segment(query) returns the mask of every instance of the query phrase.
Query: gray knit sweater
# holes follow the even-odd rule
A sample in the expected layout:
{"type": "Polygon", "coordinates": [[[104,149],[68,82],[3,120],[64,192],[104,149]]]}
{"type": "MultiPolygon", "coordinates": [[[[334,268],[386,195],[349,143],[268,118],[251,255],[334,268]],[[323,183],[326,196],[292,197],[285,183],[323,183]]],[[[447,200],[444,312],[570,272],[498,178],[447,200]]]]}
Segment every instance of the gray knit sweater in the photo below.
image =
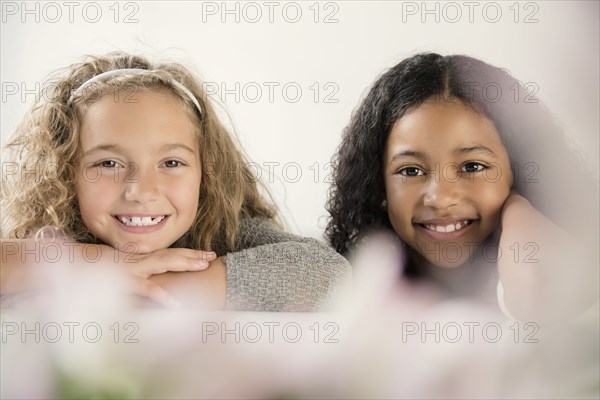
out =
{"type": "Polygon", "coordinates": [[[238,310],[273,311],[306,311],[325,310],[331,307],[331,302],[339,297],[351,279],[351,268],[346,259],[331,248],[315,239],[302,237],[280,231],[266,220],[255,218],[248,218],[242,222],[235,252],[228,253],[225,260],[227,268],[227,308],[238,310]]]}

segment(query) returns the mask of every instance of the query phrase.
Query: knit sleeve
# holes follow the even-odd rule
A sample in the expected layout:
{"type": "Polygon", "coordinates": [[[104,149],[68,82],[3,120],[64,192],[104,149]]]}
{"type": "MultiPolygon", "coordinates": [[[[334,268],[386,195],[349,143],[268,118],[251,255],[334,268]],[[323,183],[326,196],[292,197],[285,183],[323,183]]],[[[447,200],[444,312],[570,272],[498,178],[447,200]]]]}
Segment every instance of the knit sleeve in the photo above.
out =
{"type": "Polygon", "coordinates": [[[302,237],[280,231],[265,220],[253,218],[243,221],[237,247],[239,251],[228,253],[225,259],[227,270],[227,308],[238,310],[271,311],[319,311],[328,309],[334,301],[338,300],[351,280],[351,268],[347,260],[328,246],[315,239],[302,237]]]}

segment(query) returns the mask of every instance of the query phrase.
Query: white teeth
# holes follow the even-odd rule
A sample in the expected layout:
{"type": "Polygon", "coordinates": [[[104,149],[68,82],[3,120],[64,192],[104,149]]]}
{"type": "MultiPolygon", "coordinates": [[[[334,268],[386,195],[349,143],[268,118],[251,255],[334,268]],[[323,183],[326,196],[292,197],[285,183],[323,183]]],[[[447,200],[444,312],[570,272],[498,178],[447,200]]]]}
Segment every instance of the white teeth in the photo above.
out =
{"type": "Polygon", "coordinates": [[[427,224],[425,225],[426,229],[431,230],[437,232],[445,233],[449,233],[460,230],[467,226],[471,223],[469,220],[465,220],[459,222],[455,224],[450,224],[445,226],[441,226],[432,224],[427,224]]]}
{"type": "Polygon", "coordinates": [[[121,222],[127,226],[150,226],[155,225],[161,222],[166,216],[150,217],[131,217],[120,216],[119,219],[121,222]]]}

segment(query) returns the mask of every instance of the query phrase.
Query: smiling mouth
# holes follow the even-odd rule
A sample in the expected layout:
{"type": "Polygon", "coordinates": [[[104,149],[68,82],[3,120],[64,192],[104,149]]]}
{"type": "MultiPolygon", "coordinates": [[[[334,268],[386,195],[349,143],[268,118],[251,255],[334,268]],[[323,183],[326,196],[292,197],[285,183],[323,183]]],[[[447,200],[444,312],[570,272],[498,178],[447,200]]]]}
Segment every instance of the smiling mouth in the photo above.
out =
{"type": "Polygon", "coordinates": [[[168,217],[168,215],[146,216],[141,217],[139,216],[128,216],[118,215],[114,217],[121,223],[125,225],[130,227],[134,227],[151,226],[156,225],[168,217]]]}
{"type": "Polygon", "coordinates": [[[466,219],[468,220],[463,220],[451,223],[446,225],[428,224],[418,224],[429,230],[435,232],[443,233],[447,233],[456,232],[466,228],[474,222],[474,220],[470,220],[466,219]]]}

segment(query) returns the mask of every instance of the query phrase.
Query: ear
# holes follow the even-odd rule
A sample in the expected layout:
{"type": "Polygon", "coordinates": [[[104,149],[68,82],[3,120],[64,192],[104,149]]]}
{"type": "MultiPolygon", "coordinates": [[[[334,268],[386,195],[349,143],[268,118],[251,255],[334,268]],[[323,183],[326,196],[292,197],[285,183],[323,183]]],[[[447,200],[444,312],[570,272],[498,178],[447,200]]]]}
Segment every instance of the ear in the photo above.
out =
{"type": "Polygon", "coordinates": [[[385,199],[380,203],[380,207],[382,211],[387,211],[387,200],[385,199]]]}

